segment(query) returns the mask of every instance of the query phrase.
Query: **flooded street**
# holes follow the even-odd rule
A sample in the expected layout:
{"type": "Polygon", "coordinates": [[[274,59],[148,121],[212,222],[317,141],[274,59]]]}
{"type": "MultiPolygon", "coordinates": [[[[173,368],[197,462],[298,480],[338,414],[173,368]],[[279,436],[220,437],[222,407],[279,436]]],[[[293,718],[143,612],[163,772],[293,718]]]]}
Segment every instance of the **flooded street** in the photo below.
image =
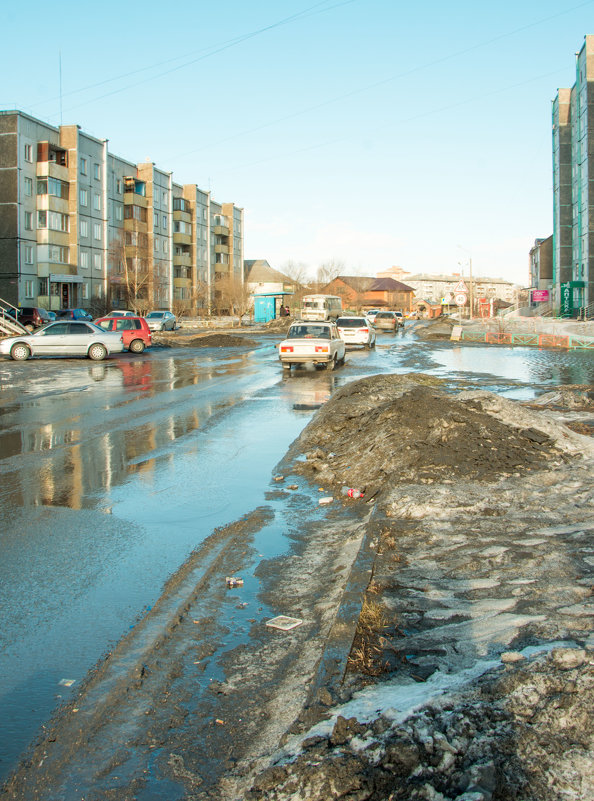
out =
{"type": "MultiPolygon", "coordinates": [[[[375,351],[350,351],[345,367],[332,372],[301,369],[283,377],[273,339],[264,338],[256,349],[155,349],[140,356],[126,354],[97,365],[83,360],[47,360],[0,363],[0,438],[1,504],[0,571],[2,624],[0,631],[0,779],[4,778],[61,700],[68,699],[94,664],[155,605],[167,580],[211,534],[265,504],[276,503],[280,515],[285,502],[270,497],[274,468],[320,404],[341,384],[377,372],[425,372],[444,379],[450,388],[484,388],[514,399],[528,399],[552,385],[594,383],[594,359],[589,351],[562,352],[422,342],[409,333],[395,336],[379,335],[375,351]]],[[[256,542],[259,555],[265,559],[290,547],[285,528],[277,527],[256,542]]]]}

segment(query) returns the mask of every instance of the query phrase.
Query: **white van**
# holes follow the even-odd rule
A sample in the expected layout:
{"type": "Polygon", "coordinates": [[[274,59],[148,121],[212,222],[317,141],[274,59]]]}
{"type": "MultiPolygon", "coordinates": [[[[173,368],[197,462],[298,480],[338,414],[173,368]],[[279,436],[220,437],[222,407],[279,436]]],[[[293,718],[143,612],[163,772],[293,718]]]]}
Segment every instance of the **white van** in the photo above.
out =
{"type": "Polygon", "coordinates": [[[318,294],[304,296],[302,301],[301,316],[302,320],[330,320],[338,318],[342,311],[342,299],[337,296],[318,294]]]}

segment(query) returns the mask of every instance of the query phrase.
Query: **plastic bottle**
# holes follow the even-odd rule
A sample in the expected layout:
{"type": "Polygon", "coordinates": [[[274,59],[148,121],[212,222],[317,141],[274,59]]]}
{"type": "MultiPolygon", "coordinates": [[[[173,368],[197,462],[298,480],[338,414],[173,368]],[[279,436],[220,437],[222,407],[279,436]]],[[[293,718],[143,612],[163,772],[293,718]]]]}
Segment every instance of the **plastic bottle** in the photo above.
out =
{"type": "Polygon", "coordinates": [[[353,498],[359,498],[363,497],[364,493],[357,489],[351,488],[344,486],[341,490],[341,494],[348,497],[353,498]]]}

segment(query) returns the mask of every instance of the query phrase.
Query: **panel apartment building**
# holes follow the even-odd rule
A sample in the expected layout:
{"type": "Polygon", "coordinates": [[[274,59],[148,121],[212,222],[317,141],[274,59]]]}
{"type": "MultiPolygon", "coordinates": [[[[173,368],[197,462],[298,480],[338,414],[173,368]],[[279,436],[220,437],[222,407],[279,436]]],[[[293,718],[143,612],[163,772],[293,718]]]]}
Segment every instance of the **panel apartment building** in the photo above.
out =
{"type": "Polygon", "coordinates": [[[552,106],[553,147],[553,274],[552,281],[555,307],[565,316],[575,316],[582,308],[594,305],[594,35],[587,35],[580,51],[576,57],[576,81],[572,89],[560,88],[552,106]],[[593,158],[593,170],[590,172],[590,158],[593,158]]]}
{"type": "Polygon", "coordinates": [[[109,152],[108,142],[85,133],[76,125],[54,127],[19,111],[0,111],[0,297],[13,305],[42,307],[48,309],[80,307],[99,313],[109,308],[132,308],[144,312],[153,308],[197,313],[221,305],[224,285],[243,283],[243,210],[232,203],[216,203],[209,193],[194,184],[176,184],[171,173],[157,168],[152,162],[135,164],[109,152]]]}

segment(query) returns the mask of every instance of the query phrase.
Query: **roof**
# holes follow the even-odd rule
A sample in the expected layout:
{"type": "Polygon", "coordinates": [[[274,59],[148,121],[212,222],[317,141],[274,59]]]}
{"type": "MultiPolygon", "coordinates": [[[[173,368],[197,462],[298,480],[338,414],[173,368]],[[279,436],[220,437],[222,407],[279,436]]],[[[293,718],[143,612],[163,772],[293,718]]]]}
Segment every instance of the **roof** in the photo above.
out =
{"type": "Polygon", "coordinates": [[[295,282],[289,277],[272,268],[266,260],[261,259],[259,260],[248,260],[244,261],[245,277],[246,283],[287,283],[294,284],[295,282]]]}
{"type": "Polygon", "coordinates": [[[391,278],[376,278],[365,276],[352,276],[338,275],[335,280],[339,280],[358,292],[380,291],[389,292],[414,292],[413,288],[401,282],[391,278]]]}

